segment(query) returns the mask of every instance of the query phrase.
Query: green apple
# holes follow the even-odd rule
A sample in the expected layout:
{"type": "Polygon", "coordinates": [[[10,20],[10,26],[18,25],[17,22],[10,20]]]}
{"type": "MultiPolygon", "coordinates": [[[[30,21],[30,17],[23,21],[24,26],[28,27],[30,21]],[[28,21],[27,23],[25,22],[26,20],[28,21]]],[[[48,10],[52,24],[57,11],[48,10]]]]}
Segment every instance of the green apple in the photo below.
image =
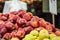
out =
{"type": "Polygon", "coordinates": [[[34,40],[38,40],[40,39],[36,39],[34,40]]]}
{"type": "Polygon", "coordinates": [[[52,38],[52,40],[60,40],[60,38],[56,37],[52,38]]]}
{"type": "Polygon", "coordinates": [[[51,39],[57,36],[54,34],[50,34],[50,40],[53,40],[51,39]]]}
{"type": "Polygon", "coordinates": [[[29,33],[34,36],[38,36],[39,35],[38,31],[34,30],[29,33]]]}
{"type": "Polygon", "coordinates": [[[30,34],[28,34],[28,36],[27,34],[23,40],[35,40],[36,38],[37,37],[30,34]]]}
{"type": "Polygon", "coordinates": [[[49,34],[47,30],[44,29],[40,31],[39,34],[39,39],[42,40],[45,38],[49,38],[49,34]]]}
{"type": "Polygon", "coordinates": [[[45,40],[51,40],[47,38],[44,38],[46,39],[42,39],[45,40]]]}

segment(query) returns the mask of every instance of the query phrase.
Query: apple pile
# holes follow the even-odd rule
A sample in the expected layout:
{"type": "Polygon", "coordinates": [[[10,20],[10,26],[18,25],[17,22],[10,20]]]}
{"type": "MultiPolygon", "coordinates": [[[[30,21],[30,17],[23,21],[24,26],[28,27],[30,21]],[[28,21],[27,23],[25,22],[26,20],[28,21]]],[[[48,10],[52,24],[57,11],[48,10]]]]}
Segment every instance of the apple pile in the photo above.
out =
{"type": "MultiPolygon", "coordinates": [[[[29,34],[32,30],[35,30],[39,32],[40,31],[44,29],[48,31],[49,34],[55,34],[56,36],[60,36],[60,30],[56,28],[55,27],[54,25],[46,21],[42,18],[40,18],[37,16],[32,16],[34,15],[30,12],[26,12],[22,10],[20,10],[18,11],[16,13],[16,11],[4,14],[0,13],[0,40],[22,40],[25,36],[25,35],[29,34]]],[[[34,33],[35,33],[35,32],[34,31],[34,33]]]]}
{"type": "Polygon", "coordinates": [[[31,34],[27,34],[25,37],[25,38],[22,39],[24,40],[60,40],[60,36],[58,36],[52,33],[50,35],[49,32],[45,29],[38,31],[34,30],[29,33],[31,34]]]}

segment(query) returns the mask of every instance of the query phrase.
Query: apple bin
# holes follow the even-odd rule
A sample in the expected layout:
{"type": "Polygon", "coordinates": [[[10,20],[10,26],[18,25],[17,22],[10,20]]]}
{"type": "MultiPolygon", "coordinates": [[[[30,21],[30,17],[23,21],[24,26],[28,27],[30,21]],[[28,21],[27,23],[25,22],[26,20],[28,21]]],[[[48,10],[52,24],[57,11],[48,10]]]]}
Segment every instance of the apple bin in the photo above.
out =
{"type": "Polygon", "coordinates": [[[30,12],[28,12],[21,10],[20,10],[16,12],[10,12],[10,14],[4,14],[0,13],[0,40],[60,40],[60,30],[58,28],[54,28],[56,27],[52,24],[46,21],[42,18],[40,18],[37,16],[32,16],[34,15],[30,12]]]}

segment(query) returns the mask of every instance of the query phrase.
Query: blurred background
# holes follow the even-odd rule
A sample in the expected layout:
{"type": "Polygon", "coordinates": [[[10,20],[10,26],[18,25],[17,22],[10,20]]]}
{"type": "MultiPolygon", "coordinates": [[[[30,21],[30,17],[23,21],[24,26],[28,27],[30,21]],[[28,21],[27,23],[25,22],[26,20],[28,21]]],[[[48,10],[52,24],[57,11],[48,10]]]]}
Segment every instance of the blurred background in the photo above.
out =
{"type": "MultiPolygon", "coordinates": [[[[51,23],[52,23],[52,16],[50,12],[49,14],[49,2],[48,4],[49,0],[19,0],[25,2],[26,2],[28,7],[26,8],[28,8],[27,11],[31,12],[35,15],[43,18],[47,21],[51,23]]],[[[58,28],[60,28],[60,0],[57,0],[57,5],[58,13],[59,14],[55,15],[55,26],[58,28]]],[[[2,13],[4,7],[5,1],[10,1],[8,0],[0,0],[0,12],[2,13]]]]}

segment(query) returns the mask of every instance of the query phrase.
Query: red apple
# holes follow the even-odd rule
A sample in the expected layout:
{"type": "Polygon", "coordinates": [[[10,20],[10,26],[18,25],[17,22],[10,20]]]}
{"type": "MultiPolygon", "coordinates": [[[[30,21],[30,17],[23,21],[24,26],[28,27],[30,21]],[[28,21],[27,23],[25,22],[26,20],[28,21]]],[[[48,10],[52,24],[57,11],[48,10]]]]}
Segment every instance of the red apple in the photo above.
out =
{"type": "Polygon", "coordinates": [[[39,27],[34,29],[40,32],[40,30],[46,29],[42,27],[39,27]]]}
{"type": "Polygon", "coordinates": [[[13,15],[9,16],[9,17],[8,21],[10,21],[14,23],[16,23],[17,19],[20,18],[18,15],[13,15]],[[11,18],[11,16],[12,16],[12,17],[11,18]]]}
{"type": "Polygon", "coordinates": [[[19,38],[23,38],[25,36],[25,32],[23,28],[19,28],[15,35],[15,36],[19,38]]]}
{"type": "Polygon", "coordinates": [[[23,31],[19,31],[14,35],[19,38],[23,38],[25,34],[23,31]]]}
{"type": "Polygon", "coordinates": [[[56,27],[52,24],[48,22],[46,22],[46,25],[50,25],[53,29],[54,28],[56,27]]]}
{"type": "Polygon", "coordinates": [[[4,40],[6,39],[2,38],[0,40],[4,40]]]}
{"type": "Polygon", "coordinates": [[[9,18],[8,21],[13,22],[13,17],[16,15],[12,14],[9,14],[9,18]]]}
{"type": "Polygon", "coordinates": [[[32,21],[30,21],[30,25],[33,27],[38,27],[38,22],[34,20],[32,21]]]}
{"type": "Polygon", "coordinates": [[[45,27],[48,31],[52,31],[53,29],[51,25],[46,25],[46,27],[45,27]]]}
{"type": "Polygon", "coordinates": [[[32,13],[28,12],[27,13],[23,15],[23,18],[27,20],[28,22],[32,17],[32,13]]]}
{"type": "Polygon", "coordinates": [[[7,19],[7,17],[3,16],[0,18],[0,20],[6,21],[7,19]]]}
{"type": "Polygon", "coordinates": [[[20,39],[16,37],[12,37],[11,40],[20,40],[20,39]]]}
{"type": "Polygon", "coordinates": [[[40,26],[45,27],[46,25],[46,21],[42,18],[40,18],[39,25],[40,26]]]}
{"type": "Polygon", "coordinates": [[[15,15],[12,20],[16,22],[18,18],[21,18],[17,15],[15,15]]]}
{"type": "Polygon", "coordinates": [[[51,31],[55,32],[59,30],[58,28],[53,28],[53,30],[51,31]]]}
{"type": "Polygon", "coordinates": [[[24,29],[20,27],[19,26],[18,31],[24,31],[24,29]]]}
{"type": "Polygon", "coordinates": [[[5,24],[0,24],[0,29],[7,27],[5,25],[5,24]]]}
{"type": "Polygon", "coordinates": [[[3,24],[5,24],[5,22],[1,20],[0,21],[0,25],[3,24]]]}
{"type": "Polygon", "coordinates": [[[5,39],[9,40],[11,37],[10,33],[6,33],[3,37],[5,39]]]}
{"type": "Polygon", "coordinates": [[[46,25],[52,25],[52,24],[46,21],[46,25]]]}
{"type": "Polygon", "coordinates": [[[12,18],[16,15],[13,14],[9,14],[9,18],[12,18]]]}
{"type": "Polygon", "coordinates": [[[57,31],[54,33],[58,36],[60,36],[60,30],[58,31],[57,31]]]}
{"type": "Polygon", "coordinates": [[[17,19],[20,18],[18,15],[14,15],[10,20],[14,23],[16,23],[17,19]]]}
{"type": "Polygon", "coordinates": [[[2,35],[0,33],[0,38],[2,38],[2,35]]]}
{"type": "Polygon", "coordinates": [[[30,22],[26,22],[25,26],[30,26],[30,22]]]}
{"type": "Polygon", "coordinates": [[[4,16],[8,18],[9,16],[9,14],[7,13],[2,16],[4,16]]]}
{"type": "Polygon", "coordinates": [[[46,22],[46,27],[45,27],[48,31],[52,31],[55,32],[56,30],[55,31],[55,26],[52,24],[48,22],[46,22]]]}
{"type": "Polygon", "coordinates": [[[17,16],[18,14],[21,18],[25,13],[26,15],[26,12],[22,10],[18,11],[18,12],[17,16]]]}
{"type": "Polygon", "coordinates": [[[15,37],[15,35],[17,32],[17,30],[15,30],[10,33],[11,35],[11,37],[15,37]]]}
{"type": "Polygon", "coordinates": [[[33,16],[31,20],[32,22],[32,20],[39,21],[39,17],[37,16],[33,16]]]}
{"type": "Polygon", "coordinates": [[[17,23],[15,23],[14,27],[15,25],[15,29],[18,29],[19,27],[17,23]]]}
{"type": "Polygon", "coordinates": [[[33,27],[29,26],[24,28],[26,34],[30,33],[33,29],[33,27]]]}
{"type": "Polygon", "coordinates": [[[56,28],[54,29],[57,31],[60,29],[56,28]]]}
{"type": "Polygon", "coordinates": [[[14,15],[18,12],[15,11],[9,13],[14,15]]]}
{"type": "MultiPolygon", "coordinates": [[[[7,32],[7,29],[4,27],[1,28],[1,25],[0,27],[0,34],[3,35],[7,32]]],[[[2,24],[2,26],[3,26],[3,25],[2,24]]]]}
{"type": "Polygon", "coordinates": [[[24,19],[23,18],[19,18],[18,20],[17,18],[17,23],[20,25],[26,24],[27,21],[24,19]]]}
{"type": "Polygon", "coordinates": [[[7,21],[5,25],[8,30],[12,30],[16,28],[15,27],[14,24],[8,21],[7,21]]]}
{"type": "Polygon", "coordinates": [[[51,34],[56,34],[54,32],[50,31],[48,31],[50,35],[51,34]]]}
{"type": "Polygon", "coordinates": [[[11,32],[11,36],[14,37],[15,37],[16,32],[11,32]]]}

